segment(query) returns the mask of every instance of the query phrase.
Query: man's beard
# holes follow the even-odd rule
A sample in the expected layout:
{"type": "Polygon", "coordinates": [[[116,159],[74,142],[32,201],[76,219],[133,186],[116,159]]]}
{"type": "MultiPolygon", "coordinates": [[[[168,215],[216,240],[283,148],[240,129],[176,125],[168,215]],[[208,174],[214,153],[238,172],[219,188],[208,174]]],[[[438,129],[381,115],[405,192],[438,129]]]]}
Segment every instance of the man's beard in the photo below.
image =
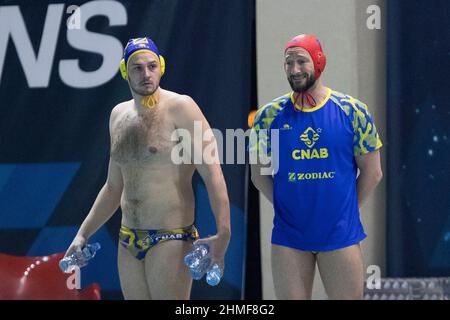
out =
{"type": "Polygon", "coordinates": [[[148,96],[153,94],[156,90],[158,86],[157,86],[154,88],[139,88],[136,86],[134,86],[130,81],[130,89],[135,93],[141,96],[148,96]]]}
{"type": "Polygon", "coordinates": [[[288,81],[293,91],[297,93],[302,93],[308,91],[314,84],[316,80],[314,74],[309,75],[308,73],[306,76],[306,82],[303,84],[295,84],[293,79],[293,76],[289,76],[288,79],[288,81]]]}

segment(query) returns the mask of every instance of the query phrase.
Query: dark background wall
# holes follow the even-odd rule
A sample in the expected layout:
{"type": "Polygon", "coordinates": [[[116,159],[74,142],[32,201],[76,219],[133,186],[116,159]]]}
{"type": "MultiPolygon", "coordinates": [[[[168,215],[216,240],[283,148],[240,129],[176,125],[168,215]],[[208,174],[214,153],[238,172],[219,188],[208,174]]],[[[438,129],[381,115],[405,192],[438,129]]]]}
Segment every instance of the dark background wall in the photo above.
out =
{"type": "Polygon", "coordinates": [[[388,1],[388,41],[387,45],[388,77],[388,100],[387,109],[388,139],[387,237],[387,271],[389,276],[403,277],[450,276],[450,103],[448,97],[448,91],[450,87],[450,19],[450,2],[445,0],[435,0],[428,2],[397,1],[388,1]]]}

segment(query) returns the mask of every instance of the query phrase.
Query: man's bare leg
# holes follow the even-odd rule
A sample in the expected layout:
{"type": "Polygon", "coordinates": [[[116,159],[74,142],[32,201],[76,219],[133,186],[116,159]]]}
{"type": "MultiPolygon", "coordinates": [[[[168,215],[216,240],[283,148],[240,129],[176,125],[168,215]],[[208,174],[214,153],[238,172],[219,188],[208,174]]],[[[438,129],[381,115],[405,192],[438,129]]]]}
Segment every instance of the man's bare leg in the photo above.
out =
{"type": "Polygon", "coordinates": [[[190,295],[192,284],[192,279],[188,269],[184,262],[184,257],[192,248],[192,242],[188,241],[170,240],[158,244],[150,249],[147,253],[145,260],[145,266],[147,283],[152,299],[161,300],[186,300],[190,299],[190,295]]]}
{"type": "Polygon", "coordinates": [[[119,244],[118,255],[118,265],[120,282],[123,294],[126,300],[147,300],[151,299],[150,293],[148,289],[146,281],[145,272],[144,260],[139,260],[132,256],[128,250],[119,244]]]}
{"type": "Polygon", "coordinates": [[[272,263],[272,270],[275,289],[275,293],[278,299],[286,300],[290,299],[294,300],[310,300],[312,295],[312,289],[315,271],[315,256],[310,252],[297,250],[282,246],[272,245],[271,257],[272,263]]]}
{"type": "Polygon", "coordinates": [[[361,249],[359,244],[341,249],[328,252],[320,252],[317,256],[318,266],[319,272],[329,299],[334,300],[345,300],[354,299],[359,300],[363,298],[364,284],[364,269],[361,249]]]}

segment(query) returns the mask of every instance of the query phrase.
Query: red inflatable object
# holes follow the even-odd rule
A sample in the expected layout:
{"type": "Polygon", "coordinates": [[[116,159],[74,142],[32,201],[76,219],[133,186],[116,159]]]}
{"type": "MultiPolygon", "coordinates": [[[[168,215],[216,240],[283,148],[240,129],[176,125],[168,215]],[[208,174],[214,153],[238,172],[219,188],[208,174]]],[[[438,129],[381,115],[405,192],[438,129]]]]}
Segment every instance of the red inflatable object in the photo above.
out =
{"type": "Polygon", "coordinates": [[[37,257],[15,256],[0,253],[0,299],[7,300],[101,300],[99,284],[95,283],[84,289],[80,290],[76,289],[69,289],[67,283],[74,283],[74,274],[65,274],[59,268],[59,261],[64,255],[64,253],[58,253],[48,256],[37,257]],[[73,278],[68,280],[69,276],[73,278]]]}

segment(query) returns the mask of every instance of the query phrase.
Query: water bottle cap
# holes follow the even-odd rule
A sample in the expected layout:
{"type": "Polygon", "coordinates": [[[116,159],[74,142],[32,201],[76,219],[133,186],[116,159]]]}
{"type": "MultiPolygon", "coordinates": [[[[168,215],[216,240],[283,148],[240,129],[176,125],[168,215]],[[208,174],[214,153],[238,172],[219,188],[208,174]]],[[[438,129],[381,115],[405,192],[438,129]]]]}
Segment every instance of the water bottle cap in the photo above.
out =
{"type": "Polygon", "coordinates": [[[59,261],[59,266],[62,271],[65,272],[68,266],[67,260],[66,262],[63,258],[62,260],[59,261]]]}
{"type": "Polygon", "coordinates": [[[207,273],[206,282],[211,286],[215,286],[219,284],[221,280],[222,274],[222,273],[219,266],[218,266],[216,262],[210,269],[207,273]]]}
{"type": "Polygon", "coordinates": [[[61,270],[65,273],[71,273],[74,268],[75,267],[71,265],[67,259],[63,259],[59,261],[59,266],[61,270]]]}

